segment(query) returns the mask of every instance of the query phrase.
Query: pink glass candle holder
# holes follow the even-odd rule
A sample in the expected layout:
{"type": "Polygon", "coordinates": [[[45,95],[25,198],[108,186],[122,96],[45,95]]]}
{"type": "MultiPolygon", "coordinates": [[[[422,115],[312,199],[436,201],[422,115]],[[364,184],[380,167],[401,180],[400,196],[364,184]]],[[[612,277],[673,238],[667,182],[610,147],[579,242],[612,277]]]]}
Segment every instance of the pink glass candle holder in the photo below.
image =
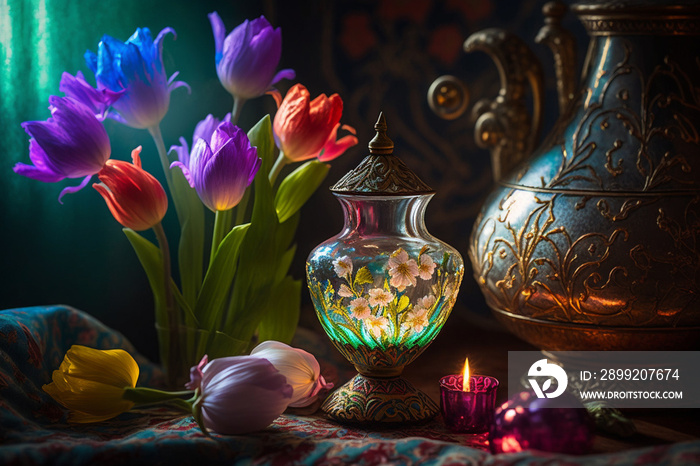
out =
{"type": "Polygon", "coordinates": [[[493,377],[477,375],[469,377],[469,391],[463,391],[463,375],[449,375],[440,379],[441,403],[441,409],[445,425],[454,433],[481,433],[489,431],[494,417],[496,394],[500,381],[493,377]]]}

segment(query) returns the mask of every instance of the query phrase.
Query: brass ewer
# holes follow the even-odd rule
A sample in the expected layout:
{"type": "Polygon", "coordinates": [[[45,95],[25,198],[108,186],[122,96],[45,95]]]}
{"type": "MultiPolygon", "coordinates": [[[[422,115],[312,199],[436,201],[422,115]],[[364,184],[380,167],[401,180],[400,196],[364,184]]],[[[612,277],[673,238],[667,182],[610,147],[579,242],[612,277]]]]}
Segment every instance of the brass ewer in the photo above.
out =
{"type": "MultiPolygon", "coordinates": [[[[571,6],[591,36],[580,85],[576,85],[573,37],[559,25],[566,8],[562,2],[549,2],[543,9],[546,21],[535,40],[553,50],[561,116],[548,136],[539,143],[543,94],[542,69],[527,45],[511,33],[493,28],[472,34],[463,45],[466,52],[485,51],[496,61],[502,86],[497,98],[478,101],[472,108],[476,142],[491,152],[496,187],[485,203],[472,231],[469,254],[479,286],[498,319],[513,333],[544,350],[645,350],[699,349],[700,342],[700,6],[697,1],[610,0],[579,3],[571,6]],[[525,103],[531,93],[532,111],[525,103]]],[[[428,98],[436,114],[455,119],[466,107],[467,89],[458,79],[447,75],[433,83],[428,98]]]]}

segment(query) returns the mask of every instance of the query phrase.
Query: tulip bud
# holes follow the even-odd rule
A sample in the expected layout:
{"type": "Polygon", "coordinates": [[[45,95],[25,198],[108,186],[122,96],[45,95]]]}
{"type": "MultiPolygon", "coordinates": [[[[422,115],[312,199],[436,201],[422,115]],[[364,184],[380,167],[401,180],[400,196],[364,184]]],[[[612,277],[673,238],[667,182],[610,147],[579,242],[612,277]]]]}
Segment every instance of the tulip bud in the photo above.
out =
{"type": "Polygon", "coordinates": [[[195,188],[202,202],[213,211],[226,211],[236,206],[242,198],[247,188],[252,182],[261,165],[262,161],[257,155],[257,149],[251,145],[246,133],[238,127],[227,121],[222,121],[211,135],[210,141],[198,139],[195,143],[187,165],[181,161],[172,162],[171,167],[179,166],[191,187],[195,188]]]}
{"type": "MultiPolygon", "coordinates": [[[[337,130],[341,127],[339,121],[342,115],[343,103],[338,93],[327,97],[324,93],[310,102],[310,92],[301,84],[296,84],[288,91],[275,116],[273,124],[274,135],[277,146],[289,161],[297,162],[318,157],[320,161],[329,161],[341,155],[344,151],[358,143],[357,138],[353,135],[348,135],[336,141],[337,130]]],[[[354,134],[354,129],[344,124],[342,128],[354,134]]]]}
{"type": "Polygon", "coordinates": [[[313,355],[301,349],[292,347],[283,343],[275,341],[266,341],[258,345],[251,353],[251,356],[264,358],[271,362],[286,378],[288,383],[293,387],[293,395],[288,407],[304,407],[314,403],[321,389],[329,389],[333,387],[333,383],[327,383],[320,374],[320,365],[313,355]]]}
{"type": "Polygon", "coordinates": [[[290,69],[285,69],[275,73],[281,56],[281,28],[273,28],[267,20],[262,16],[251,21],[246,20],[226,36],[224,23],[215,11],[209,15],[214,35],[216,51],[215,60],[218,76],[223,87],[233,96],[244,100],[258,97],[272,90],[274,85],[282,79],[294,79],[295,75],[294,71],[290,69]]]}
{"type": "MultiPolygon", "coordinates": [[[[224,120],[219,120],[219,119],[210,114],[204,119],[197,123],[191,140],[193,146],[199,138],[206,141],[210,141],[214,132],[220,124],[223,121],[230,122],[231,118],[231,112],[225,115],[224,120]]],[[[180,145],[172,145],[169,152],[175,151],[178,161],[182,163],[183,166],[189,169],[191,156],[190,147],[184,137],[179,138],[180,145]]]]}
{"type": "Polygon", "coordinates": [[[140,129],[156,127],[168,111],[170,100],[170,92],[179,87],[190,88],[186,83],[174,80],[178,72],[168,78],[163,65],[162,52],[162,41],[168,33],[176,34],[174,30],[168,27],[160,31],[154,41],[148,28],[139,28],[125,43],[105,34],[99,44],[97,54],[89,50],[85,55],[86,64],[94,74],[99,88],[124,94],[111,105],[117,111],[109,113],[109,117],[129,126],[140,129]]]}
{"type": "Polygon", "coordinates": [[[98,174],[101,183],[96,183],[92,186],[101,194],[115,219],[125,227],[138,231],[145,230],[153,227],[161,221],[167,210],[167,195],[158,180],[141,168],[140,154],[141,145],[132,151],[133,164],[118,160],[109,160],[98,174]]]}
{"type": "Polygon", "coordinates": [[[253,432],[263,429],[272,423],[287,407],[292,397],[293,389],[286,381],[285,377],[266,359],[248,356],[240,356],[215,359],[208,363],[206,355],[198,366],[191,368],[191,379],[186,388],[198,390],[199,396],[193,407],[194,415],[203,430],[210,429],[221,434],[235,435],[253,432]]]}
{"type": "Polygon", "coordinates": [[[79,423],[97,422],[109,419],[134,407],[134,402],[123,399],[123,395],[126,389],[135,387],[139,372],[139,367],[132,357],[124,350],[99,350],[73,344],[66,354],[58,370],[53,371],[51,383],[43,386],[43,390],[63,406],[71,410],[69,421],[79,423]]]}

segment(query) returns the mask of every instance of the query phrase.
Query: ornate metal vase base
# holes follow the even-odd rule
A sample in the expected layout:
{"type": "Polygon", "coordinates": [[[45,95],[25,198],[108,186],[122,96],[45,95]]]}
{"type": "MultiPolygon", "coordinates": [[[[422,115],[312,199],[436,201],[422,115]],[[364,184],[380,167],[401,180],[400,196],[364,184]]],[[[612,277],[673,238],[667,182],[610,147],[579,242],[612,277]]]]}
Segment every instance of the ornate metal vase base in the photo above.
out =
{"type": "Polygon", "coordinates": [[[329,396],[322,405],[322,410],[333,419],[342,423],[373,423],[385,425],[426,422],[438,414],[438,407],[432,399],[401,377],[381,378],[374,378],[358,374],[329,396]]]}

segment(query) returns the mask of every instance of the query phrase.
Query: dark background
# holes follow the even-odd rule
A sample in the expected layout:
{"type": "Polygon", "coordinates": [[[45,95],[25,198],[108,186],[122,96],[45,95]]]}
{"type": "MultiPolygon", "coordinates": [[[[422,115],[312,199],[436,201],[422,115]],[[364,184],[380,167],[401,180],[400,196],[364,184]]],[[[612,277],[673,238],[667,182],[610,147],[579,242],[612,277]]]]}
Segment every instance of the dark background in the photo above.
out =
{"type": "MultiPolygon", "coordinates": [[[[460,47],[469,34],[487,27],[503,27],[523,37],[542,61],[548,78],[546,131],[557,117],[551,54],[532,40],[543,22],[541,11],[544,1],[452,0],[309,1],[305,2],[243,1],[127,0],[110,2],[87,0],[9,0],[0,3],[0,162],[0,309],[59,303],[82,309],[125,334],[147,357],[157,357],[151,295],[145,275],[119,225],[112,217],[101,198],[91,187],[64,198],[64,206],[56,202],[60,190],[78,179],[49,185],[13,174],[12,167],[18,161],[28,163],[28,137],[19,125],[22,121],[48,119],[48,95],[57,94],[61,73],[82,71],[95,83],[82,58],[87,49],[95,51],[103,33],[125,41],[137,27],[150,27],[154,37],[165,26],[177,30],[177,41],[170,36],[164,41],[164,63],[169,76],[176,71],[192,88],[191,95],[181,88],[172,94],[169,111],[161,125],[167,148],[183,136],[190,142],[195,124],[210,112],[219,118],[231,109],[232,99],[218,81],[214,64],[214,42],[207,14],[218,10],[228,31],[245,20],[264,14],[283,34],[282,68],[293,68],[312,95],[340,93],[345,105],[342,122],[357,128],[360,144],[335,161],[323,186],[305,206],[297,238],[298,250],[292,273],[302,279],[305,258],[315,245],[338,232],[342,225],[341,209],[327,188],[363,159],[379,110],[384,111],[397,154],[438,192],[428,208],[426,222],[432,234],[456,247],[463,254],[467,267],[457,306],[448,325],[455,327],[490,318],[468,263],[467,250],[472,223],[492,183],[488,152],[475,147],[471,124],[466,116],[450,122],[434,117],[427,104],[426,93],[432,81],[442,74],[453,74],[468,82],[473,101],[498,94],[498,72],[488,56],[482,53],[466,55],[460,47]]],[[[105,124],[112,143],[112,158],[128,160],[132,148],[143,144],[143,167],[162,180],[163,176],[155,147],[148,133],[107,120],[105,124]]],[[[265,114],[275,112],[271,97],[263,97],[245,105],[239,125],[247,130],[265,114]]],[[[585,49],[586,37],[581,25],[570,14],[564,23],[579,39],[579,62],[585,49]]],[[[179,228],[172,208],[163,222],[174,249],[179,228]]],[[[313,326],[315,319],[307,292],[303,293],[302,324],[313,326]]],[[[279,87],[283,93],[294,83],[282,82],[279,87]]]]}

